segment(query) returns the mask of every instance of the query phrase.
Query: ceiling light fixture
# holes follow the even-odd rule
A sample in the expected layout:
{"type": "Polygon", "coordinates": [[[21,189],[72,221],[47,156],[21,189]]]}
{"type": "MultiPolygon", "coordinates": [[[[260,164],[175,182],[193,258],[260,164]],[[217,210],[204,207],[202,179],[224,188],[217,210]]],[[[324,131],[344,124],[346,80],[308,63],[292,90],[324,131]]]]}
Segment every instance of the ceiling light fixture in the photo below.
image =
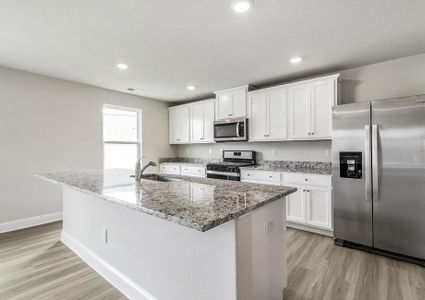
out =
{"type": "Polygon", "coordinates": [[[187,88],[187,90],[195,90],[195,86],[191,85],[189,85],[185,88],[187,88]]]}
{"type": "Polygon", "coordinates": [[[128,69],[128,65],[123,63],[120,63],[116,64],[116,67],[121,70],[125,70],[128,69]]]}
{"type": "Polygon", "coordinates": [[[303,61],[303,58],[298,56],[296,57],[294,57],[289,60],[291,62],[289,63],[295,64],[299,63],[303,61]]]}
{"type": "Polygon", "coordinates": [[[242,13],[247,11],[253,7],[253,1],[251,0],[234,0],[233,2],[232,0],[231,6],[232,10],[233,10],[238,13],[242,13]]]}

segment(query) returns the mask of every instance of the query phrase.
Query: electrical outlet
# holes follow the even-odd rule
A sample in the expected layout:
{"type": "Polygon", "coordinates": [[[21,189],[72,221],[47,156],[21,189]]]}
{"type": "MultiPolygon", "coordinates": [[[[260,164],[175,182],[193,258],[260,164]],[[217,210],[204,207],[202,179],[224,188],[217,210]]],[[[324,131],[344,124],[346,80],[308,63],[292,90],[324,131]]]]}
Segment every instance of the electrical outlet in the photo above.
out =
{"type": "Polygon", "coordinates": [[[209,151],[209,155],[212,155],[212,148],[210,146],[209,151]]]}
{"type": "Polygon", "coordinates": [[[103,227],[101,231],[101,239],[106,245],[108,242],[108,232],[107,228],[103,227]]]}
{"type": "Polygon", "coordinates": [[[273,158],[276,158],[277,154],[276,149],[272,149],[271,152],[273,158]]]}
{"type": "Polygon", "coordinates": [[[270,221],[266,223],[265,226],[265,235],[268,236],[271,234],[274,229],[274,222],[272,221],[270,221]]]}
{"type": "Polygon", "coordinates": [[[330,157],[332,152],[331,149],[326,149],[326,152],[325,153],[327,157],[330,157]]]}

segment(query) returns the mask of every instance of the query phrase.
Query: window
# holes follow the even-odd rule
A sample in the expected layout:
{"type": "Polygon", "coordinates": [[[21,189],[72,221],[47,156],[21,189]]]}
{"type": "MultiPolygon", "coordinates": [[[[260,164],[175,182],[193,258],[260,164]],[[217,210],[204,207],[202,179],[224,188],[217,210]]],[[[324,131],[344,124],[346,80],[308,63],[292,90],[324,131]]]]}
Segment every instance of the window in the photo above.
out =
{"type": "Polygon", "coordinates": [[[141,157],[141,110],[109,105],[104,105],[103,110],[103,129],[104,151],[104,169],[119,168],[133,169],[138,158],[141,157]]]}

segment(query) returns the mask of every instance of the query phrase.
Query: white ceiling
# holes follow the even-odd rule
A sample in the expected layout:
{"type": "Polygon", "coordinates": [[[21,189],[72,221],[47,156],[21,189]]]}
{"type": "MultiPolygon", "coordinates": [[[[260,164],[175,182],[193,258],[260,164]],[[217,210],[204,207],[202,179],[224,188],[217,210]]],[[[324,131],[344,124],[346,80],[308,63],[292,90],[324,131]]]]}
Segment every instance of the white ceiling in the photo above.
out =
{"type": "Polygon", "coordinates": [[[254,0],[254,9],[243,15],[238,15],[230,9],[231,0],[40,0],[0,0],[0,65],[126,92],[128,86],[137,89],[136,94],[162,100],[172,101],[193,99],[208,95],[213,91],[249,83],[260,84],[317,73],[337,70],[425,52],[425,0],[254,0]],[[299,65],[291,65],[287,60],[294,55],[302,55],[306,61],[299,65]],[[130,68],[125,71],[118,71],[114,65],[119,62],[127,63],[130,68]],[[188,83],[197,86],[195,91],[185,90],[188,83]]]}

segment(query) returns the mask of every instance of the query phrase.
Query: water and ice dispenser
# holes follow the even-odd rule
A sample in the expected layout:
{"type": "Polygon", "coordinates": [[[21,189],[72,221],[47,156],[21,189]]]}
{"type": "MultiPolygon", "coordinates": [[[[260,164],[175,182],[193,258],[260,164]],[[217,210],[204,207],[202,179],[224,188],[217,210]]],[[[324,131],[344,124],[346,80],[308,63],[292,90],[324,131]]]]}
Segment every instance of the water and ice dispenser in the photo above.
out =
{"type": "Polygon", "coordinates": [[[343,178],[348,178],[361,179],[362,177],[362,152],[340,152],[340,177],[343,178]]]}

